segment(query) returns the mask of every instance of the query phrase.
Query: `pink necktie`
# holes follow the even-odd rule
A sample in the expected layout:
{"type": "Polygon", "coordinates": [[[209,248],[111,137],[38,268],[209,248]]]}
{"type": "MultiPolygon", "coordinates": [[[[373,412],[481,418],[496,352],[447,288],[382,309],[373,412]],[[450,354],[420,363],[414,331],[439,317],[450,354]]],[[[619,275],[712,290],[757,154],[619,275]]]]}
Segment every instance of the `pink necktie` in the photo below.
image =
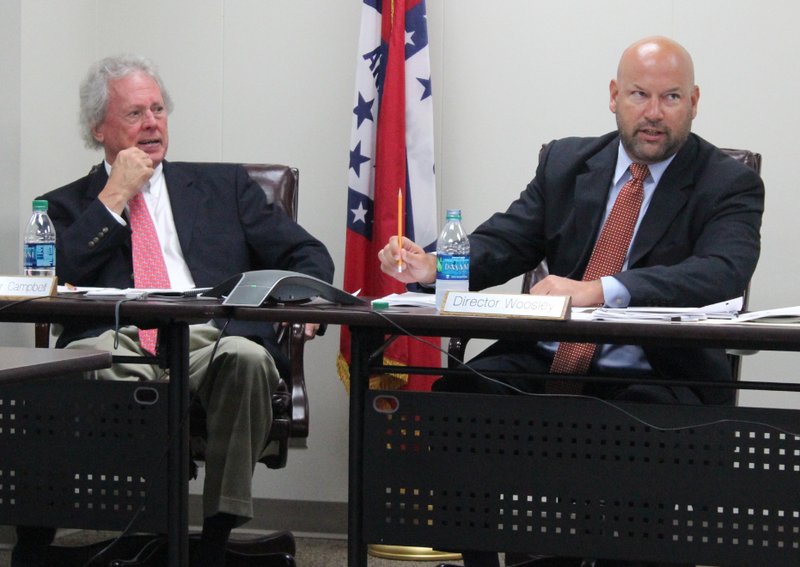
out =
{"type": "MultiPolygon", "coordinates": [[[[138,193],[128,201],[130,221],[132,232],[134,282],[135,288],[148,289],[168,289],[170,285],[169,277],[155,227],[149,212],[142,193],[138,193]]],[[[141,346],[150,352],[155,353],[157,338],[157,329],[140,330],[139,334],[141,346]]]]}
{"type": "MultiPolygon", "coordinates": [[[[639,214],[643,197],[643,182],[650,173],[647,165],[630,164],[632,177],[623,187],[618,196],[598,239],[583,277],[583,281],[591,281],[620,272],[627,254],[639,214]]],[[[563,374],[586,375],[597,345],[589,343],[567,343],[561,342],[550,369],[551,374],[563,374]]],[[[552,380],[546,384],[546,393],[581,394],[584,385],[579,382],[552,380]]]]}

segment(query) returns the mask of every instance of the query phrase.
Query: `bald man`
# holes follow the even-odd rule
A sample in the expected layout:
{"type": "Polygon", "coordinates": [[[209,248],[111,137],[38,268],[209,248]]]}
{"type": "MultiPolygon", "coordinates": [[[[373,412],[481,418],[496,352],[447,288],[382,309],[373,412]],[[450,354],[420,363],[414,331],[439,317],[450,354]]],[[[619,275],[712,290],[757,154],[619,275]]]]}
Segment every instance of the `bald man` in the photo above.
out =
{"type": "MultiPolygon", "coordinates": [[[[478,290],[503,283],[547,261],[550,275],[532,286],[531,294],[571,295],[573,305],[697,307],[739,297],[746,288],[758,262],[764,190],[760,176],[690,131],[700,98],[691,57],[683,47],[666,37],[650,37],[634,43],[622,54],[616,78],[610,82],[610,109],[616,116],[618,130],[596,138],[568,138],[551,142],[542,152],[534,179],[505,213],[495,214],[469,236],[471,247],[470,290],[478,290]],[[621,270],[603,277],[583,279],[595,246],[621,190],[640,166],[646,166],[642,199],[632,238],[621,270]]],[[[653,377],[678,380],[733,380],[724,350],[598,344],[588,370],[589,375],[620,377],[653,377]]],[[[732,404],[731,390],[680,386],[628,385],[588,382],[583,393],[607,399],[672,404],[732,404]]],[[[473,369],[549,374],[558,343],[498,341],[470,362],[473,369]]],[[[382,271],[404,282],[435,283],[436,259],[404,237],[401,251],[395,236],[379,254],[382,271]],[[401,273],[396,267],[400,257],[405,265],[401,273]]],[[[475,377],[443,377],[433,384],[436,391],[513,394],[513,389],[475,377]]],[[[499,565],[496,553],[466,552],[466,567],[491,567],[499,565]]],[[[543,381],[510,378],[504,382],[525,392],[543,392],[543,381]]],[[[547,566],[581,567],[581,559],[548,558],[547,566]]],[[[598,561],[598,567],[644,565],[642,563],[598,561]]]]}

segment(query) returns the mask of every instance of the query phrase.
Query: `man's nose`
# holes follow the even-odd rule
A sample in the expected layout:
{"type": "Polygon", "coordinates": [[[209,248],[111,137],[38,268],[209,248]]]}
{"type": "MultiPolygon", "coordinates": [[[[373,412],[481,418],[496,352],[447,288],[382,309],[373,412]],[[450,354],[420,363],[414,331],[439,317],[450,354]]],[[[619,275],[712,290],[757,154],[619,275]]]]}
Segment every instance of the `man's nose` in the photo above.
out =
{"type": "Polygon", "coordinates": [[[144,112],[142,123],[143,121],[143,127],[150,128],[155,127],[157,121],[155,115],[150,109],[144,112]]]}
{"type": "Polygon", "coordinates": [[[648,120],[655,121],[660,121],[663,117],[663,108],[660,99],[657,97],[652,97],[648,102],[645,111],[645,116],[648,120]]]}

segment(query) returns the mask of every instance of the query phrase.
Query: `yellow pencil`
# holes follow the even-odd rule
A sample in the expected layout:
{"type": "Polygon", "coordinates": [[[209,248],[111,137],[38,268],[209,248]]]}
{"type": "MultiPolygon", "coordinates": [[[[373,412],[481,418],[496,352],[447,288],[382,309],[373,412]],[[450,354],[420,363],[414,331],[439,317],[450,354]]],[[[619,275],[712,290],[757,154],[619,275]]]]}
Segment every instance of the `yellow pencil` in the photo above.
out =
{"type": "Polygon", "coordinates": [[[399,188],[398,193],[398,245],[400,249],[399,253],[398,262],[398,272],[402,272],[402,253],[403,231],[403,203],[402,188],[399,188]]]}

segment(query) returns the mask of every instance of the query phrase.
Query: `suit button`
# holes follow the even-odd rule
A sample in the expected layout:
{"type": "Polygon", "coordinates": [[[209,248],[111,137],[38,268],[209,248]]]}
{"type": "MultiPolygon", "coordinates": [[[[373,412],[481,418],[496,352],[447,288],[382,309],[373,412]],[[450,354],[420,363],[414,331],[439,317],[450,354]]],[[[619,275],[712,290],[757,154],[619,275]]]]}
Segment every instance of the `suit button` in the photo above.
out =
{"type": "Polygon", "coordinates": [[[94,247],[95,243],[91,241],[87,243],[90,248],[94,247]]]}
{"type": "Polygon", "coordinates": [[[97,237],[95,237],[92,242],[95,244],[99,242],[100,239],[97,237]]]}
{"type": "Polygon", "coordinates": [[[107,233],[109,229],[106,227],[105,227],[102,229],[102,233],[107,233]]]}

